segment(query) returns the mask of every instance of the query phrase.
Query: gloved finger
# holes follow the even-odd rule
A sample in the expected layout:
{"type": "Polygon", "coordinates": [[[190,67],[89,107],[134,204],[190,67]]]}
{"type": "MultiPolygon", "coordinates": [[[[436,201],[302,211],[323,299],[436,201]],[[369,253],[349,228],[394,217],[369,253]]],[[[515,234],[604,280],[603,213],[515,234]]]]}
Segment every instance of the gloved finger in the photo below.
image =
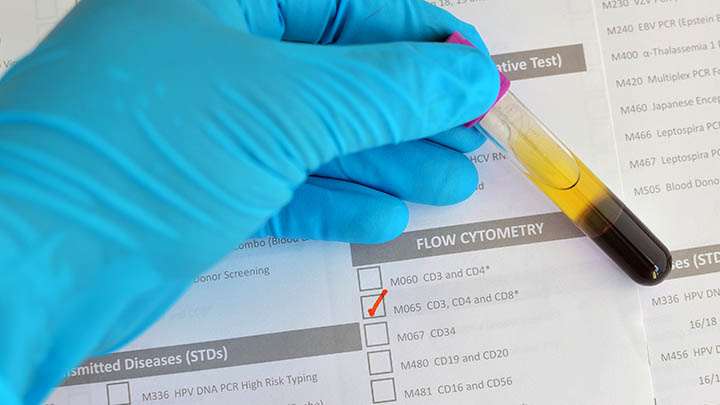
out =
{"type": "Polygon", "coordinates": [[[474,27],[459,20],[446,11],[422,0],[365,0],[361,1],[347,0],[330,0],[308,1],[276,0],[282,11],[285,23],[284,40],[326,44],[330,43],[349,44],[390,42],[399,41],[442,41],[456,30],[477,47],[487,53],[487,49],[474,27]]]}
{"type": "Polygon", "coordinates": [[[401,200],[379,191],[357,184],[340,180],[311,176],[306,183],[297,189],[291,202],[267,222],[264,228],[255,233],[256,238],[271,235],[278,237],[299,238],[369,244],[386,242],[393,239],[403,232],[407,224],[409,215],[407,207],[401,200]]]}
{"type": "MultiPolygon", "coordinates": [[[[293,115],[304,118],[286,123],[286,130],[300,131],[312,141],[334,146],[333,156],[324,156],[323,164],[335,157],[378,146],[431,136],[470,121],[483,113],[494,104],[499,90],[499,76],[494,63],[488,56],[467,46],[438,43],[412,43],[402,42],[389,44],[318,47],[299,44],[283,44],[287,49],[287,63],[297,68],[285,71],[287,78],[275,87],[272,83],[259,89],[265,97],[286,101],[285,105],[294,105],[293,115]]],[[[276,113],[280,117],[288,114],[283,110],[276,113]]],[[[312,169],[319,166],[308,165],[312,169]]]]}
{"type": "Polygon", "coordinates": [[[487,139],[485,135],[472,128],[468,128],[462,125],[426,139],[463,153],[468,153],[474,151],[484,144],[487,139]]]}
{"type": "Polygon", "coordinates": [[[478,179],[477,170],[467,157],[458,152],[440,145],[424,141],[414,141],[395,145],[389,145],[338,158],[319,168],[314,174],[320,176],[350,181],[376,189],[410,202],[434,205],[446,205],[458,203],[470,196],[476,189],[478,179]]]}
{"type": "Polygon", "coordinates": [[[265,37],[300,42],[326,44],[330,43],[355,44],[406,41],[442,41],[454,31],[458,31],[478,48],[487,53],[487,49],[474,27],[459,20],[446,11],[421,0],[324,0],[306,1],[284,0],[198,0],[227,25],[265,37]]]}

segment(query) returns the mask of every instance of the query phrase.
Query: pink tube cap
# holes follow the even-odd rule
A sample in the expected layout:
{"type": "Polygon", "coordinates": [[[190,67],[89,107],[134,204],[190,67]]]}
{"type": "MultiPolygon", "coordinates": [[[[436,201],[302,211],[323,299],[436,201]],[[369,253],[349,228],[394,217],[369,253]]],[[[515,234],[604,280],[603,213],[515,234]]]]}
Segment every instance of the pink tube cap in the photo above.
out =
{"type": "MultiPolygon", "coordinates": [[[[500,90],[497,98],[495,102],[490,108],[490,109],[506,94],[510,87],[511,83],[510,81],[502,72],[498,71],[500,78],[500,90]]],[[[453,43],[465,45],[469,46],[474,47],[469,41],[462,36],[459,32],[455,31],[451,36],[447,38],[445,42],[449,43],[453,43]]],[[[481,120],[487,112],[484,113],[484,114],[473,120],[465,124],[466,127],[471,127],[481,120]]]]}

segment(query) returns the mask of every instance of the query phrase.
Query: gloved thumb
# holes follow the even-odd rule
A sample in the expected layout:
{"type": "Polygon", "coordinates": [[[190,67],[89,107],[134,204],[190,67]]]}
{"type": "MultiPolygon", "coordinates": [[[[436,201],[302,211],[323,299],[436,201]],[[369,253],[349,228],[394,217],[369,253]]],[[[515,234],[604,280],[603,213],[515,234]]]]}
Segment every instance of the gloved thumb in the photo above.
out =
{"type": "Polygon", "coordinates": [[[496,99],[499,89],[499,76],[493,60],[485,52],[460,45],[441,43],[398,42],[371,45],[329,46],[289,44],[292,64],[303,73],[301,91],[305,98],[302,103],[302,116],[295,119],[294,123],[301,134],[311,137],[310,143],[317,146],[322,139],[329,148],[321,159],[324,163],[337,156],[387,144],[428,137],[458,126],[481,115],[489,109],[496,99]]]}

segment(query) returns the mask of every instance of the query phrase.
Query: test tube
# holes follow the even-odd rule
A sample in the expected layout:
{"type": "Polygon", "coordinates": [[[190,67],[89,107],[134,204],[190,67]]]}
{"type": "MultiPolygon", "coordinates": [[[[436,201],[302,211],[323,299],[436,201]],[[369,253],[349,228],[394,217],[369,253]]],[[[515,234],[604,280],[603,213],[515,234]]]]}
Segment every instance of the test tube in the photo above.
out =
{"type": "Polygon", "coordinates": [[[490,138],[527,177],[536,185],[592,240],[626,273],[640,285],[653,285],[660,283],[669,273],[672,261],[670,252],[644,224],[511,92],[507,91],[490,111],[473,127],[490,138]]]}

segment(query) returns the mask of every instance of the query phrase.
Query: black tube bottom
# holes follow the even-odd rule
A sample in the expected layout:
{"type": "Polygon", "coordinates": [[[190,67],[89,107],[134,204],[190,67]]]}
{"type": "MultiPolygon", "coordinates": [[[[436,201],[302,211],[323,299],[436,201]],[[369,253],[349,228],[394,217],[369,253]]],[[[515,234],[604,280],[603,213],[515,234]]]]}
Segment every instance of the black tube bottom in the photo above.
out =
{"type": "MultiPolygon", "coordinates": [[[[609,227],[605,228],[599,235],[591,238],[617,265],[635,281],[640,284],[649,286],[657,284],[667,277],[672,267],[672,258],[670,252],[646,226],[616,197],[612,195],[597,206],[602,207],[612,206],[617,214],[609,227]]],[[[603,218],[604,221],[594,218],[592,213],[588,213],[586,220],[593,222],[606,222],[608,218],[603,218]]],[[[607,210],[593,210],[598,214],[607,210]]]]}

